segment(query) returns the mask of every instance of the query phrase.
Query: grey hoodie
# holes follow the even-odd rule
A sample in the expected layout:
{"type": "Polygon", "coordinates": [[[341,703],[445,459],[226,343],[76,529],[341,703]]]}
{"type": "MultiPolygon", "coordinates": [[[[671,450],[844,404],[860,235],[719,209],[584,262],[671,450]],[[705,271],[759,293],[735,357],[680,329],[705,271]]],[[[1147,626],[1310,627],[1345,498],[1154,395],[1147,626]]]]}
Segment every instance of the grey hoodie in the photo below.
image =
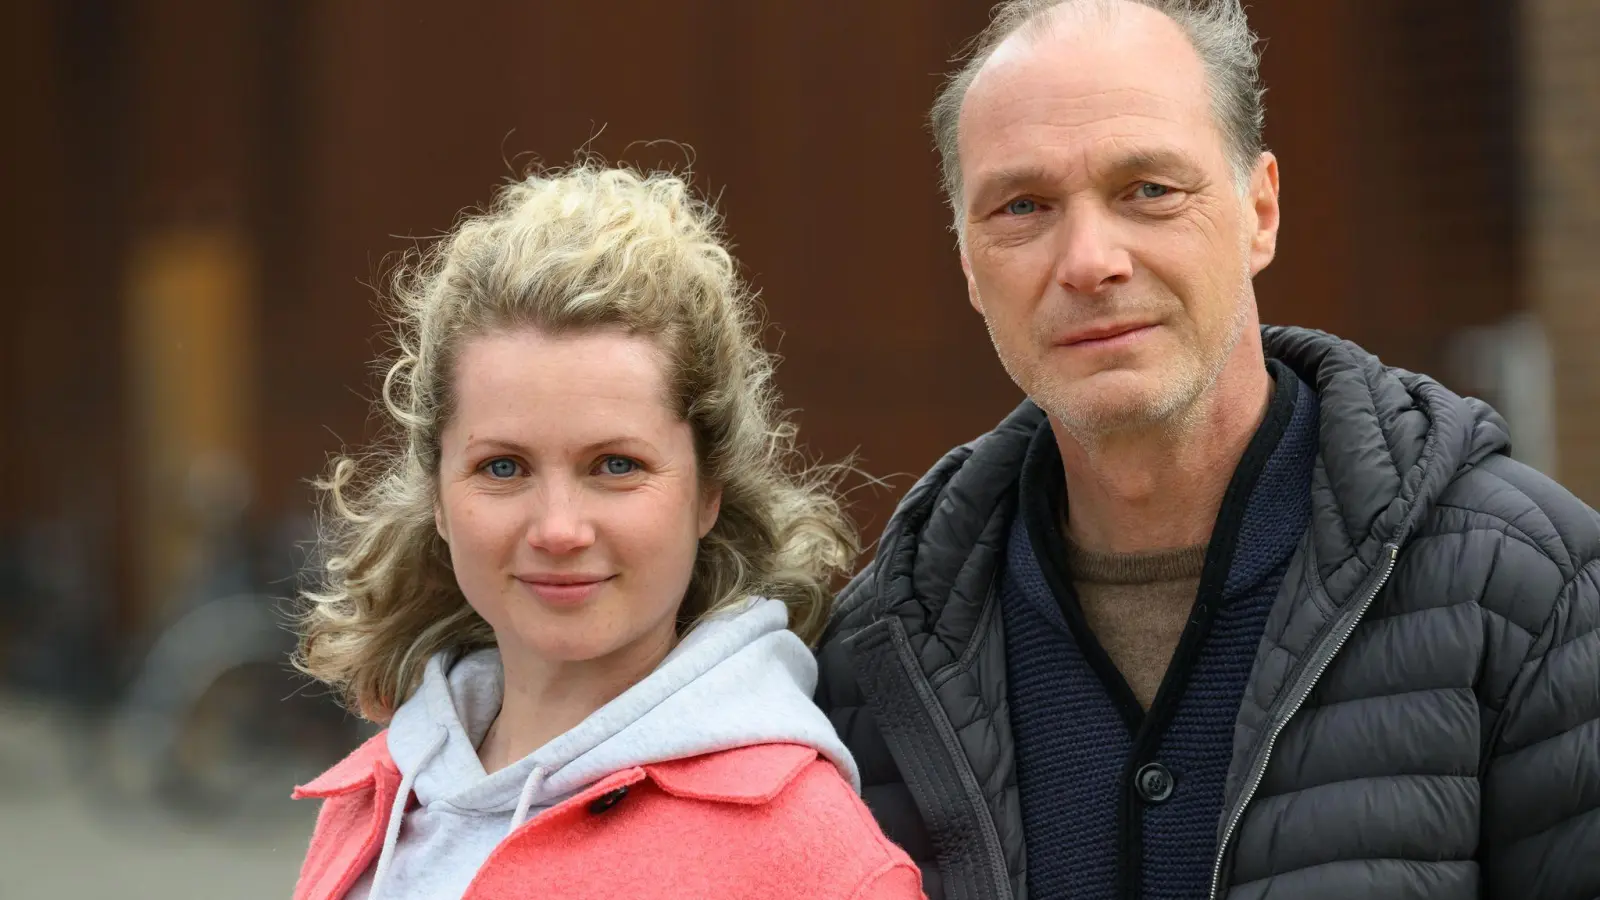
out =
{"type": "Polygon", "coordinates": [[[757,598],[705,621],[687,635],[651,674],[571,729],[516,763],[487,775],[475,750],[500,709],[504,677],[497,649],[483,650],[454,661],[444,652],[429,661],[420,689],[396,711],[386,740],[402,779],[380,856],[347,895],[356,900],[459,899],[494,846],[526,821],[612,773],[637,766],[763,743],[784,742],[806,744],[834,763],[856,791],[860,786],[855,764],[830,723],[811,701],[817,675],[814,658],[802,641],[787,629],[787,609],[780,601],[757,598]],[[418,805],[406,810],[413,792],[418,805]]]}

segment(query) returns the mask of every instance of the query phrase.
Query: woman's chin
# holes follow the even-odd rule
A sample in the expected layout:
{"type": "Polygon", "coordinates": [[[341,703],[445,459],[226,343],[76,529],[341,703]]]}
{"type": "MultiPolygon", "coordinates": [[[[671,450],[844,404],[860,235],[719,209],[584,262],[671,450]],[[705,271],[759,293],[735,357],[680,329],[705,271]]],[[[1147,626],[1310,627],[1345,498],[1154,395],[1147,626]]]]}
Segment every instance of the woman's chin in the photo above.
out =
{"type": "Polygon", "coordinates": [[[673,634],[656,635],[657,628],[639,634],[632,630],[621,632],[610,629],[598,622],[546,622],[522,624],[508,634],[496,633],[503,659],[510,654],[543,666],[601,664],[612,662],[630,667],[639,660],[650,657],[652,667],[671,645],[673,634]]]}

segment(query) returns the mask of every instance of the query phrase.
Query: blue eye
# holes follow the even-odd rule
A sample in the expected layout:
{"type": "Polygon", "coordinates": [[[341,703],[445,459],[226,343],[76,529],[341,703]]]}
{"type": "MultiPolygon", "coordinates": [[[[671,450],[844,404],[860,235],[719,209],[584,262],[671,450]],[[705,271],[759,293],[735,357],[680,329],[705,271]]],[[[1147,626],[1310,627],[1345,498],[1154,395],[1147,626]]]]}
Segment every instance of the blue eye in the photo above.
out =
{"type": "Polygon", "coordinates": [[[1167,195],[1170,193],[1170,188],[1156,183],[1146,182],[1141,184],[1138,190],[1138,195],[1144,199],[1158,199],[1167,195]]]}
{"type": "Polygon", "coordinates": [[[1037,205],[1034,200],[1027,198],[1019,198],[1009,202],[1006,206],[1005,209],[1008,214],[1018,216],[1025,216],[1037,211],[1037,205]]]}
{"type": "Polygon", "coordinates": [[[638,469],[638,463],[626,457],[618,456],[609,456],[602,460],[601,469],[604,474],[615,476],[623,476],[631,474],[638,469]]]}
{"type": "Polygon", "coordinates": [[[516,462],[508,458],[497,458],[489,462],[484,469],[495,479],[508,479],[516,476],[519,468],[516,462]]]}

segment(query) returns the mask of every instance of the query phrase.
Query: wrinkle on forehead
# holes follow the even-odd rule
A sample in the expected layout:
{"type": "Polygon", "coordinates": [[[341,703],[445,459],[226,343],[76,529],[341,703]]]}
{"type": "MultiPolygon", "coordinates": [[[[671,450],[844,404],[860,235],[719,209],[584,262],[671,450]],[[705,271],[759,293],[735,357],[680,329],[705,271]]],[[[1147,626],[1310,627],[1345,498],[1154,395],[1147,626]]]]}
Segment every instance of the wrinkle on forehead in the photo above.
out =
{"type": "Polygon", "coordinates": [[[1053,92],[1089,105],[1099,100],[1138,100],[1137,94],[1168,105],[1209,109],[1209,91],[1203,62],[1180,26],[1158,10],[1121,0],[1104,3],[1065,3],[1046,13],[1037,25],[1023,28],[1003,41],[982,65],[966,91],[961,118],[966,118],[975,98],[985,97],[992,91],[1015,94],[1046,84],[1053,92]],[[1092,15],[1097,8],[1106,14],[1092,15]]]}
{"type": "Polygon", "coordinates": [[[1120,156],[1143,151],[1182,150],[1200,165],[1222,149],[1203,64],[1181,28],[1167,16],[1147,7],[1116,0],[1109,5],[1118,15],[1058,14],[1042,28],[1023,30],[1004,41],[970,84],[962,109],[957,144],[968,186],[979,190],[987,170],[1068,166],[1080,177],[1115,161],[1100,158],[1109,146],[1120,156]]]}
{"type": "Polygon", "coordinates": [[[1185,168],[1204,166],[1207,154],[1194,140],[1196,134],[1215,135],[1213,142],[1220,148],[1220,139],[1209,116],[1188,122],[1183,111],[1153,95],[1145,95],[1155,100],[1134,111],[1132,102],[1099,105],[1092,109],[1082,102],[1031,98],[1014,103],[998,102],[973,117],[973,133],[983,138],[964,145],[966,179],[972,191],[981,191],[996,170],[1042,169],[1062,180],[1097,179],[1142,157],[1181,156],[1190,161],[1185,168]]]}
{"type": "Polygon", "coordinates": [[[997,84],[992,96],[968,111],[966,123],[972,131],[1005,131],[1022,128],[1061,132],[1085,129],[1104,124],[1118,129],[1178,125],[1192,127],[1211,121],[1204,111],[1198,116],[1187,106],[1159,92],[1135,87],[1111,88],[1084,94],[1053,93],[1031,89],[1025,84],[997,84]]]}

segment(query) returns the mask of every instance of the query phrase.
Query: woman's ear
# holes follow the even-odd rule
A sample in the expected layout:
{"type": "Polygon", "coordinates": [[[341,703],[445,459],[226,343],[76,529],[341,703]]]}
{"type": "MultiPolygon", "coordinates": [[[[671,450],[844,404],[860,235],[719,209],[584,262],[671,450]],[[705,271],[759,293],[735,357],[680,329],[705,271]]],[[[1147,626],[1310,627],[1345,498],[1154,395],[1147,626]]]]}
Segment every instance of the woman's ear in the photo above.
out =
{"type": "Polygon", "coordinates": [[[702,491],[701,501],[698,519],[698,537],[703,539],[715,525],[720,513],[720,503],[722,495],[722,489],[720,485],[707,485],[702,491]]]}

